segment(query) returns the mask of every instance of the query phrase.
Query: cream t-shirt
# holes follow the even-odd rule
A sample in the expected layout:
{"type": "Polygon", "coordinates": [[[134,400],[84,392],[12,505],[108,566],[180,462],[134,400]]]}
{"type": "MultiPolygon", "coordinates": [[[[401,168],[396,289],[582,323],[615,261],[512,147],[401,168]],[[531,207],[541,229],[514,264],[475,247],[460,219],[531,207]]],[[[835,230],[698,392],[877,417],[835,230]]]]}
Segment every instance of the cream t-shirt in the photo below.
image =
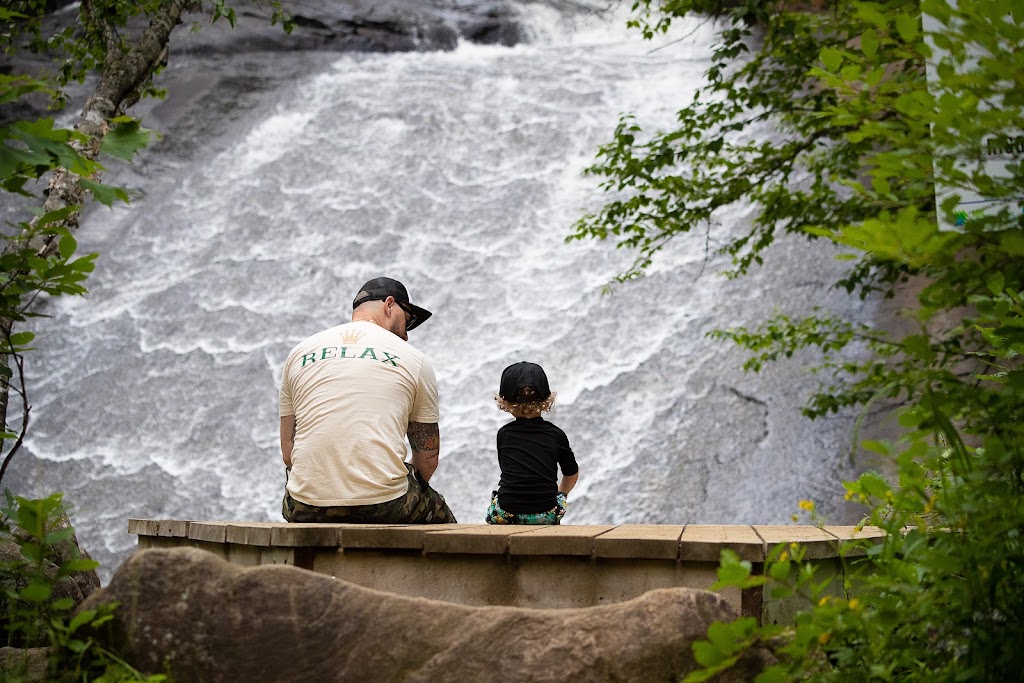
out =
{"type": "Polygon", "coordinates": [[[408,422],[437,423],[439,416],[437,387],[433,368],[426,356],[396,335],[369,321],[357,321],[336,326],[305,339],[291,350],[284,367],[280,396],[280,416],[296,416],[296,431],[287,490],[298,501],[320,507],[376,504],[396,499],[407,492],[406,443],[408,422]]]}

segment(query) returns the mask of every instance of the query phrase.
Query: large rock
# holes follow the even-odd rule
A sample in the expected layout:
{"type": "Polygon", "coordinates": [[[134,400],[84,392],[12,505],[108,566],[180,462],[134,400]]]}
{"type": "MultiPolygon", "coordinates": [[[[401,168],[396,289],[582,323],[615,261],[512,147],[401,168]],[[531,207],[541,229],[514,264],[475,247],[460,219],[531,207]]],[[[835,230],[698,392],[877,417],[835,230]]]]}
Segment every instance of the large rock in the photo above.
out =
{"type": "Polygon", "coordinates": [[[50,647],[21,648],[6,646],[0,648],[0,680],[9,681],[18,681],[22,683],[39,683],[47,681],[49,672],[49,658],[51,651],[50,647]]]}
{"type": "MultiPolygon", "coordinates": [[[[290,566],[239,567],[202,550],[180,548],[140,550],[121,566],[109,584],[83,603],[83,608],[116,599],[122,607],[102,639],[142,672],[163,673],[166,664],[176,681],[294,680],[325,681],[467,681],[500,680],[535,681],[594,680],[677,681],[696,666],[690,644],[703,637],[710,623],[735,617],[729,605],[714,593],[684,588],[655,590],[629,602],[583,609],[546,610],[505,607],[472,607],[378,592],[290,566]]],[[[757,649],[723,680],[751,680],[770,656],[757,649]]]]}

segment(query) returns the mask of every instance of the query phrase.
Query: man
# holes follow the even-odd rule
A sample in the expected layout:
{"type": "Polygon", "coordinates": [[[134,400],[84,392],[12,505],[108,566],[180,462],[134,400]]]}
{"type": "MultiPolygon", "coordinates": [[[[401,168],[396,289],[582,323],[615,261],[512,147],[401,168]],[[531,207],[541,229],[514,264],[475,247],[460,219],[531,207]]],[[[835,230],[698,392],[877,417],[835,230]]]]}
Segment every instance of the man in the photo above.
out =
{"type": "Polygon", "coordinates": [[[456,521],[444,498],[427,484],[438,465],[439,444],[437,384],[432,366],[424,354],[408,344],[408,333],[431,316],[430,312],[411,303],[406,288],[396,280],[382,276],[366,282],[353,300],[352,321],[323,331],[304,340],[291,351],[284,367],[280,396],[280,430],[282,455],[288,474],[282,514],[289,522],[392,523],[452,523],[456,521]],[[404,462],[406,436],[411,446],[411,463],[404,462]]]}

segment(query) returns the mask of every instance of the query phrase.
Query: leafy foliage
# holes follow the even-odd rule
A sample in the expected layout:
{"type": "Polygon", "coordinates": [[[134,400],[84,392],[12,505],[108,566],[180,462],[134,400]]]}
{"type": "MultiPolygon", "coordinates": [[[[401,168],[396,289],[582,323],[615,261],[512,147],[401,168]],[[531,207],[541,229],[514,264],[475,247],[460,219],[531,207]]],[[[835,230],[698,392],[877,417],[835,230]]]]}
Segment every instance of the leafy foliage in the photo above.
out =
{"type": "MultiPolygon", "coordinates": [[[[76,255],[77,241],[62,221],[79,209],[75,204],[36,216],[32,221],[23,221],[0,233],[5,243],[0,259],[0,338],[0,383],[22,401],[21,433],[9,432],[5,423],[0,442],[14,440],[0,466],[0,482],[11,459],[20,445],[27,429],[30,409],[23,371],[23,354],[30,349],[35,335],[30,331],[15,331],[13,326],[37,315],[32,309],[39,296],[81,295],[86,292],[84,284],[95,265],[96,254],[76,255]],[[57,249],[51,254],[39,253],[37,236],[57,238],[57,249]]],[[[103,169],[101,164],[82,155],[76,145],[86,141],[86,136],[71,130],[55,128],[53,118],[46,117],[35,121],[16,121],[0,127],[0,189],[34,199],[30,188],[47,174],[58,168],[64,168],[81,176],[83,185],[99,201],[108,205],[117,200],[128,201],[126,190],[93,180],[103,169]]],[[[149,141],[149,134],[132,119],[116,120],[115,126],[103,143],[103,152],[128,159],[149,141]]],[[[0,99],[13,101],[28,94],[51,91],[47,84],[27,78],[0,77],[0,99]]]]}
{"type": "Polygon", "coordinates": [[[797,2],[689,0],[638,1],[633,23],[651,38],[689,13],[713,10],[722,26],[707,84],[679,114],[676,129],[648,135],[627,115],[590,170],[614,196],[598,213],[581,218],[571,239],[614,238],[618,246],[638,250],[637,262],[620,279],[638,277],[666,242],[699,226],[713,230],[718,210],[749,201],[758,211],[748,232],[723,238],[737,277],[761,262],[780,230],[839,245],[850,268],[837,285],[857,297],[892,296],[913,278],[917,300],[905,313],[913,330],[898,334],[824,315],[795,319],[781,314],[755,328],[716,331],[752,352],[749,371],[805,348],[820,350],[825,383],[804,409],[811,418],[881,400],[898,407],[904,434],[896,443],[872,441],[860,445],[889,459],[893,480],[870,471],[847,485],[847,498],[865,504],[865,522],[887,530],[883,544],[859,544],[862,555],[843,586],[829,586],[801,556],[799,548],[778,547],[762,573],[726,554],[720,570],[723,585],[765,585],[768,591],[805,597],[806,607],[792,625],[758,627],[745,620],[717,627],[694,649],[704,669],[689,678],[701,681],[726,668],[753,642],[771,642],[781,659],[758,680],[1010,680],[1019,677],[1024,655],[1014,644],[1024,641],[1024,372],[1024,215],[1024,4],[1010,0],[830,0],[814,3],[819,11],[794,11],[797,2]],[[960,208],[967,199],[983,202],[984,210],[960,208]],[[779,141],[766,143],[761,131],[772,131],[779,141]]]}
{"type": "MultiPolygon", "coordinates": [[[[57,72],[53,75],[56,87],[53,93],[63,102],[60,88],[72,82],[82,83],[88,74],[102,68],[110,50],[129,52],[134,34],[133,27],[138,26],[140,17],[147,22],[162,12],[165,4],[162,0],[87,0],[84,4],[89,15],[100,17],[109,30],[82,30],[85,26],[72,24],[54,31],[49,31],[47,0],[10,0],[0,12],[0,19],[8,29],[0,37],[0,47],[7,54],[22,50],[55,56],[58,60],[57,72]]],[[[273,25],[281,24],[286,33],[292,30],[294,22],[277,0],[270,0],[267,4],[271,12],[269,19],[273,25]]],[[[210,5],[209,19],[212,24],[222,18],[234,25],[235,11],[225,0],[214,0],[210,5]]],[[[164,92],[150,83],[140,96],[163,96],[164,92]]],[[[158,74],[163,66],[158,64],[154,66],[151,76],[158,74]]],[[[197,1],[192,3],[198,10],[202,4],[197,1]]]]}
{"type": "MultiPolygon", "coordinates": [[[[95,570],[97,563],[79,555],[74,539],[74,528],[65,522],[68,516],[59,493],[37,501],[8,495],[0,529],[0,542],[20,549],[20,557],[0,562],[0,602],[4,613],[3,631],[6,645],[21,648],[48,647],[50,651],[48,680],[67,681],[102,679],[110,681],[145,680],[155,683],[167,679],[163,675],[144,677],[110,652],[101,647],[89,634],[112,619],[117,605],[113,603],[74,611],[75,599],[65,590],[75,574],[95,570]]],[[[5,675],[17,674],[8,670],[5,675]]]]}
{"type": "MultiPolygon", "coordinates": [[[[54,109],[64,105],[63,87],[96,71],[120,74],[125,64],[117,59],[139,56],[137,78],[112,101],[113,113],[103,114],[103,124],[89,133],[55,127],[53,118],[0,121],[0,190],[52,206],[34,194],[45,179],[71,173],[79,187],[103,204],[130,200],[125,189],[101,183],[102,155],[130,160],[153,136],[132,117],[115,116],[142,95],[162,95],[151,80],[161,70],[166,38],[184,6],[199,9],[203,4],[157,0],[86,0],[75,4],[79,21],[53,32],[48,0],[9,0],[0,10],[0,48],[6,56],[22,51],[49,55],[59,62],[57,72],[37,78],[0,73],[0,105],[12,105],[28,97],[46,96],[54,109]],[[149,27],[138,41],[138,28],[144,21],[149,27]],[[134,49],[144,42],[146,50],[134,49]]],[[[166,680],[165,676],[144,677],[91,638],[90,632],[112,619],[116,604],[72,612],[74,598],[59,593],[74,573],[93,570],[97,564],[76,554],[61,557],[56,548],[68,545],[75,532],[66,519],[61,493],[42,500],[15,498],[9,493],[0,523],[0,548],[18,547],[18,557],[0,559],[0,605],[3,609],[3,636],[7,645],[25,648],[48,646],[51,654],[48,680],[166,680]]],[[[31,407],[25,380],[24,354],[32,349],[35,333],[15,330],[15,326],[37,315],[34,305],[40,296],[84,295],[86,278],[93,270],[97,254],[77,256],[77,243],[68,222],[81,208],[72,198],[55,209],[36,211],[34,219],[7,226],[0,234],[5,246],[0,254],[0,446],[12,440],[0,466],[0,481],[27,433],[31,407]],[[20,432],[9,431],[7,408],[11,392],[20,398],[22,408],[20,432]]],[[[214,0],[209,19],[234,21],[234,11],[221,0],[214,0]]],[[[278,2],[270,2],[272,23],[282,23],[288,32],[293,24],[278,2]]],[[[19,680],[20,671],[0,671],[5,680],[19,680]]]]}

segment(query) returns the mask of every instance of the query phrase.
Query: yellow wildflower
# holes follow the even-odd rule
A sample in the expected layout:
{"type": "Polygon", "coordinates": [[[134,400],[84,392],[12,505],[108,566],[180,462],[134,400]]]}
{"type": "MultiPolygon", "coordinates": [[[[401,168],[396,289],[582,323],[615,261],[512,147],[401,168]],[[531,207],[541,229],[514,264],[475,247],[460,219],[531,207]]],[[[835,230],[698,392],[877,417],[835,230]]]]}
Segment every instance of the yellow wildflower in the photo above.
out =
{"type": "Polygon", "coordinates": [[[813,512],[815,508],[815,503],[810,500],[800,500],[799,503],[799,507],[803,510],[810,512],[813,512]]]}

